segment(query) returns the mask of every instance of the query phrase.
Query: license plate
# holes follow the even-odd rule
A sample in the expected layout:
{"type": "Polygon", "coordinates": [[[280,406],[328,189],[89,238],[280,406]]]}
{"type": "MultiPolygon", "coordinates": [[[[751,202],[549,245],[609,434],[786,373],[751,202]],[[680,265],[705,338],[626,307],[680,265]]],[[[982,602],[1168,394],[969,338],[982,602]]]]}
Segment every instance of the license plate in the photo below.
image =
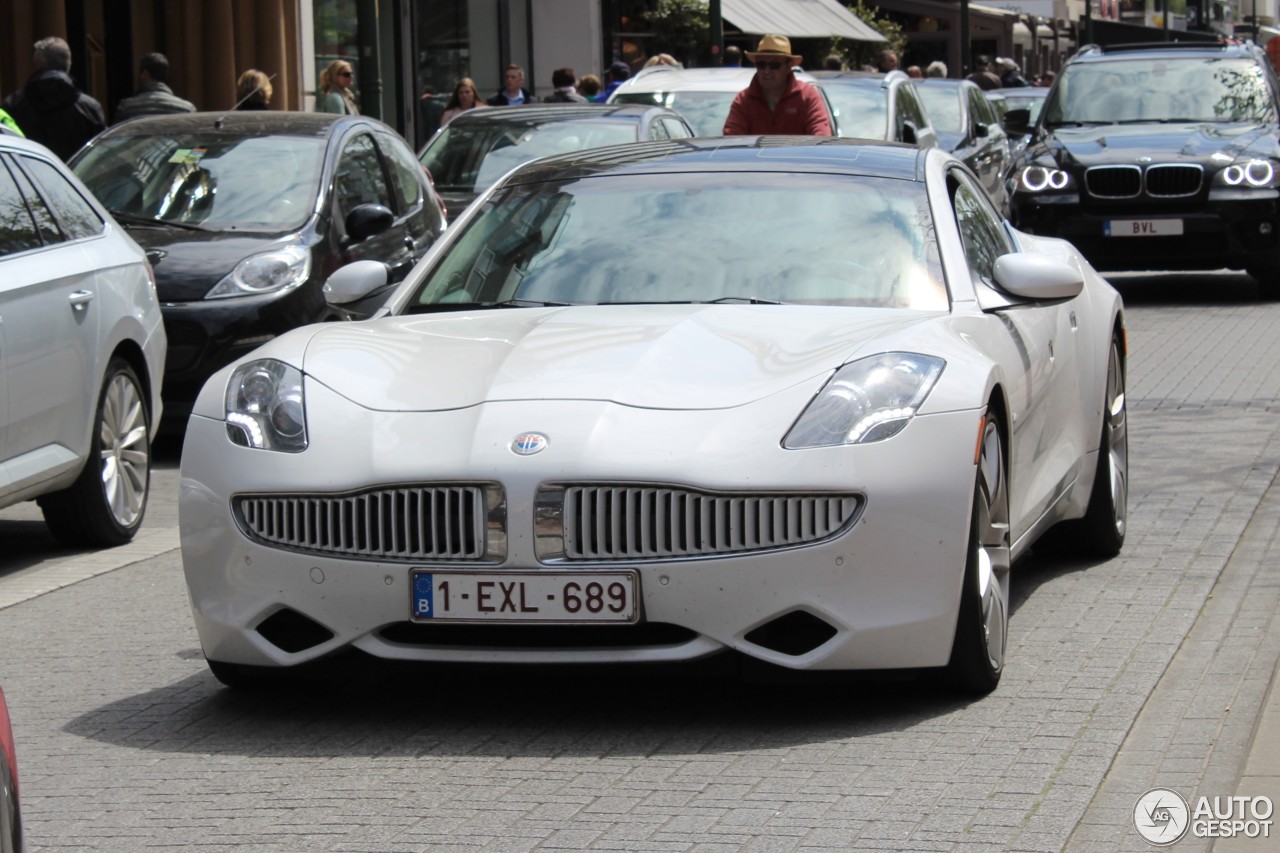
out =
{"type": "Polygon", "coordinates": [[[1182,219],[1140,219],[1138,220],[1109,220],[1105,222],[1105,235],[1110,237],[1178,236],[1184,234],[1183,223],[1182,219]]]}
{"type": "Polygon", "coordinates": [[[492,573],[414,570],[411,574],[411,617],[418,621],[514,622],[535,623],[594,623],[609,622],[628,623],[638,621],[638,575],[632,571],[581,573],[553,572],[514,572],[492,573]]]}

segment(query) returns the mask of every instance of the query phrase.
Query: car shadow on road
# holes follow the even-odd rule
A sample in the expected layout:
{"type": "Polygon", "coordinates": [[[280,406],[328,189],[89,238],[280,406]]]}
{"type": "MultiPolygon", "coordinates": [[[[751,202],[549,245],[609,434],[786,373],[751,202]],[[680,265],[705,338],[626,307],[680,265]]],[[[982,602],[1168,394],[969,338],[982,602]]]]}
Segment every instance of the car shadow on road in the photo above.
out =
{"type": "Polygon", "coordinates": [[[263,691],[223,689],[206,670],[164,686],[106,704],[65,724],[64,732],[122,747],[177,753],[290,756],[505,756],[518,757],[593,756],[602,758],[789,748],[913,729],[935,718],[962,712],[977,699],[939,689],[936,678],[883,673],[879,677],[777,678],[778,673],[743,672],[729,654],[695,666],[567,667],[454,667],[398,664],[352,656],[313,681],[294,681],[263,691]]]}
{"type": "Polygon", "coordinates": [[[1127,306],[1142,305],[1154,306],[1165,305],[1232,305],[1256,303],[1261,301],[1255,280],[1244,273],[1221,271],[1198,272],[1104,273],[1104,277],[1119,291],[1127,306]]]}

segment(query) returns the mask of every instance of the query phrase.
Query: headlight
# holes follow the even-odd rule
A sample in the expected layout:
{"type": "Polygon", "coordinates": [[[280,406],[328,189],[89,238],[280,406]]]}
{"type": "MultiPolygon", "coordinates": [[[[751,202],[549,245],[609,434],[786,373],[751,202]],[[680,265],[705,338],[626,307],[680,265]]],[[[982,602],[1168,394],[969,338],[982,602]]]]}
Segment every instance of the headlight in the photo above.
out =
{"type": "Polygon", "coordinates": [[[234,443],[246,447],[299,453],[307,447],[303,377],[298,369],[274,359],[263,359],[246,363],[235,370],[229,379],[225,395],[226,420],[228,437],[234,443]]]}
{"type": "Polygon", "coordinates": [[[924,401],[944,369],[945,363],[941,358],[912,353],[894,352],[864,358],[844,365],[810,403],[784,439],[783,446],[792,449],[849,444],[864,444],[889,438],[904,428],[924,401]]]}
{"type": "Polygon", "coordinates": [[[1271,159],[1254,158],[1235,162],[1218,172],[1214,180],[1215,184],[1221,186],[1251,188],[1274,188],[1280,185],[1280,171],[1271,159]]]}
{"type": "Polygon", "coordinates": [[[240,262],[235,269],[206,294],[206,299],[263,294],[295,288],[306,281],[310,273],[310,253],[299,246],[285,246],[278,249],[248,257],[240,262]]]}
{"type": "Polygon", "coordinates": [[[1019,173],[1017,189],[1024,191],[1038,193],[1049,191],[1064,191],[1072,187],[1073,181],[1069,173],[1060,169],[1038,165],[1030,165],[1023,168],[1019,173]]]}

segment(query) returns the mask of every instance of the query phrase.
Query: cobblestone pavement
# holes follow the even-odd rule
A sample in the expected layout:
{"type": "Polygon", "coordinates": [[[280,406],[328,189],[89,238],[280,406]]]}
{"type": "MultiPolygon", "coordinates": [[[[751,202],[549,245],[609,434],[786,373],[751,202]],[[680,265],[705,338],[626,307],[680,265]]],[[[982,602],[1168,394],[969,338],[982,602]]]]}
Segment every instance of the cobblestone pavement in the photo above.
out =
{"type": "MultiPolygon", "coordinates": [[[[192,626],[177,551],[171,551],[173,460],[159,476],[144,550],[122,557],[112,550],[90,558],[53,547],[28,507],[1,511],[0,677],[15,716],[29,850],[480,851],[563,850],[688,851],[892,850],[1139,851],[1149,849],[1132,827],[1136,797],[1157,784],[1190,794],[1231,795],[1237,784],[1280,650],[1276,619],[1280,449],[1280,304],[1257,303],[1247,277],[1121,278],[1129,305],[1131,486],[1129,540],[1120,558],[1091,565],[1034,555],[1016,568],[1008,668],[997,692],[976,702],[938,693],[927,683],[883,681],[771,683],[707,669],[470,672],[445,669],[362,669],[350,678],[262,696],[222,690],[206,671],[192,626]],[[79,560],[84,580],[35,581],[79,560]]],[[[1176,850],[1208,850],[1206,840],[1186,839],[1176,850]]]]}

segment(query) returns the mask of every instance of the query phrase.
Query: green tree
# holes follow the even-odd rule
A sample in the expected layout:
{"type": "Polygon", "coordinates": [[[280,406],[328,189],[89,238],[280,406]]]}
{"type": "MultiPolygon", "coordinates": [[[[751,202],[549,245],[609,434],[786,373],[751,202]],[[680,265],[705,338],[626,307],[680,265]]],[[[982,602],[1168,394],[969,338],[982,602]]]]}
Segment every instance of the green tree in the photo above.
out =
{"type": "Polygon", "coordinates": [[[653,9],[645,14],[645,19],[654,35],[650,55],[665,51],[683,62],[688,63],[699,54],[707,43],[709,37],[710,21],[707,0],[658,0],[653,9]]]}
{"type": "Polygon", "coordinates": [[[855,15],[887,39],[887,43],[862,42],[835,37],[828,44],[827,54],[835,54],[841,56],[847,68],[857,70],[866,65],[873,65],[877,54],[885,48],[892,49],[901,57],[906,45],[907,41],[902,25],[891,19],[877,6],[869,4],[867,0],[842,0],[843,4],[855,15]]]}

